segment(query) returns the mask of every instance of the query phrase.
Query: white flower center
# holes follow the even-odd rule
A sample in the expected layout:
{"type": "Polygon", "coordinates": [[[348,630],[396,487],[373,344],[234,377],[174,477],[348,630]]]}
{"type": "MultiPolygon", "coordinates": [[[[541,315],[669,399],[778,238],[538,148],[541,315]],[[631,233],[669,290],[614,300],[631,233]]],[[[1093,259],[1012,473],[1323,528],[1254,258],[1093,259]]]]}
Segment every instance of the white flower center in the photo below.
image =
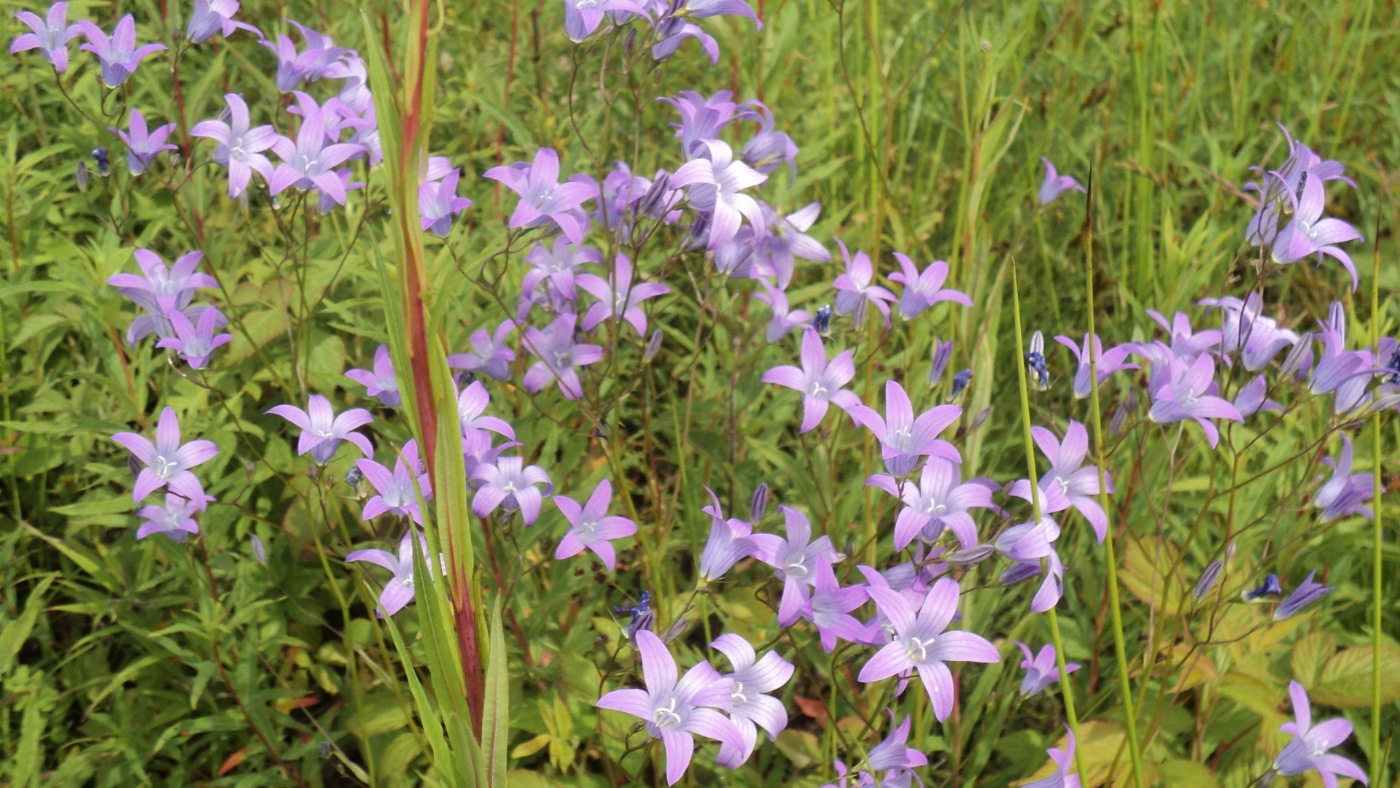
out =
{"type": "Polygon", "coordinates": [[[663,730],[669,730],[679,726],[682,721],[680,717],[675,710],[676,704],[676,700],[673,696],[667,705],[655,709],[653,713],[653,723],[659,728],[663,730]]]}
{"type": "Polygon", "coordinates": [[[800,551],[796,551],[788,556],[783,565],[783,571],[790,576],[800,578],[804,578],[808,575],[810,570],[805,565],[805,554],[800,551]]]}
{"type": "Polygon", "coordinates": [[[733,689],[731,695],[731,702],[737,706],[747,703],[747,698],[743,691],[743,684],[735,679],[733,689]]]}
{"type": "Polygon", "coordinates": [[[161,479],[168,479],[178,471],[179,467],[178,463],[173,460],[168,460],[160,455],[156,455],[153,459],[152,463],[150,467],[161,479]]]}
{"type": "Polygon", "coordinates": [[[907,658],[916,664],[923,664],[927,659],[927,650],[934,642],[935,638],[930,638],[926,641],[916,637],[910,637],[905,644],[905,653],[907,658]]]}

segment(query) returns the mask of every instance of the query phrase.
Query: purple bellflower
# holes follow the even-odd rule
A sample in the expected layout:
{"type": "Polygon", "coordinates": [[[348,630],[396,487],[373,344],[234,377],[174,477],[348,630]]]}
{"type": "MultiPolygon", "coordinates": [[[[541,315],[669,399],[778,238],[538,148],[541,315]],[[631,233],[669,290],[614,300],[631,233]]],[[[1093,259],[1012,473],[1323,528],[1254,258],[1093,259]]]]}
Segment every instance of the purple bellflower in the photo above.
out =
{"type": "MultiPolygon", "coordinates": [[[[760,127],[755,134],[743,147],[740,156],[756,170],[764,174],[769,174],[784,163],[788,164],[793,177],[796,177],[796,156],[799,150],[792,138],[786,133],[776,130],[774,116],[766,106],[757,100],[746,101],[747,108],[740,117],[757,121],[760,127]]],[[[810,228],[811,220],[799,230],[804,232],[810,228]]],[[[814,204],[807,206],[803,211],[813,208],[814,204]]],[[[817,213],[813,212],[810,219],[815,219],[817,213]]]]}
{"type": "Polygon", "coordinates": [[[710,488],[706,487],[712,503],[701,511],[711,516],[712,524],[706,544],[699,559],[699,573],[702,584],[707,584],[719,578],[737,562],[754,555],[758,549],[758,545],[752,538],[752,525],[736,518],[725,519],[718,496],[710,488]]]}
{"type": "Polygon", "coordinates": [[[543,501],[543,495],[552,493],[552,486],[548,474],[538,465],[525,466],[523,458],[516,456],[500,457],[493,463],[482,463],[471,472],[471,481],[480,483],[473,498],[472,509],[475,514],[483,519],[498,508],[507,513],[520,511],[525,526],[531,526],[538,518],[543,501]],[[543,494],[536,485],[544,485],[543,494]]]}
{"type": "Polygon", "coordinates": [[[65,74],[69,63],[68,43],[83,32],[81,26],[77,24],[70,26],[66,24],[67,3],[61,1],[53,4],[43,20],[31,11],[23,10],[16,12],[15,17],[33,31],[19,36],[11,43],[9,50],[11,54],[34,49],[41,49],[58,74],[65,74]]]}
{"type": "Polygon", "coordinates": [[[308,95],[299,91],[294,91],[302,118],[302,123],[297,135],[294,150],[275,169],[269,181],[269,193],[275,196],[291,186],[303,190],[317,188],[327,195],[339,205],[345,205],[346,185],[334,168],[364,149],[359,145],[347,143],[328,144],[325,122],[325,110],[308,95]]]}
{"type": "Polygon", "coordinates": [[[891,730],[887,737],[868,751],[863,766],[875,773],[884,772],[879,778],[869,772],[862,772],[856,779],[859,786],[881,786],[889,788],[909,788],[917,776],[913,769],[927,765],[927,757],[917,749],[906,746],[911,727],[911,717],[906,715],[902,723],[891,730]]]}
{"type": "Polygon", "coordinates": [[[896,302],[896,297],[886,288],[873,284],[873,269],[871,261],[865,252],[858,250],[852,258],[844,242],[837,239],[846,267],[845,273],[838,275],[833,285],[838,292],[835,298],[835,310],[838,315],[855,315],[855,323],[863,326],[867,307],[872,304],[881,312],[886,328],[890,326],[890,304],[896,302]]]}
{"type": "Polygon", "coordinates": [[[195,324],[180,310],[170,309],[165,312],[165,316],[173,330],[173,336],[162,338],[157,344],[158,348],[174,349],[192,369],[204,369],[214,350],[232,340],[232,335],[228,333],[215,333],[226,323],[226,319],[218,309],[211,306],[204,308],[195,324]]]}
{"type": "Polygon", "coordinates": [[[1073,731],[1066,726],[1067,743],[1064,749],[1052,748],[1046,751],[1056,768],[1052,774],[1045,778],[1024,784],[1021,788],[1081,788],[1082,783],[1078,774],[1073,774],[1069,771],[1074,768],[1076,741],[1073,731]]]}
{"type": "Polygon", "coordinates": [[[113,435],[113,440],[130,451],[145,467],[140,470],[133,491],[133,500],[139,502],[157,489],[168,487],[169,491],[190,501],[202,511],[212,499],[205,495],[203,487],[190,469],[211,459],[218,454],[218,448],[212,441],[200,439],[181,444],[181,435],[178,417],[173,409],[165,407],[159,417],[155,442],[135,433],[123,432],[113,435]]]}
{"type": "Polygon", "coordinates": [[[525,273],[521,290],[532,294],[542,284],[547,285],[550,301],[559,312],[563,304],[573,302],[576,297],[576,279],[579,267],[586,263],[602,263],[602,254],[595,248],[574,246],[566,237],[558,236],[549,247],[542,243],[535,245],[525,257],[525,261],[533,266],[525,273]]]}
{"type": "Polygon", "coordinates": [[[1170,382],[1159,388],[1153,395],[1153,402],[1149,412],[1150,420],[1157,423],[1168,424],[1192,418],[1204,431],[1211,447],[1215,448],[1219,440],[1219,431],[1209,419],[1225,419],[1242,422],[1243,418],[1234,405],[1218,397],[1205,393],[1213,387],[1214,361],[1210,355],[1201,355],[1188,365],[1175,356],[1170,357],[1170,382]]]}
{"type": "Polygon", "coordinates": [[[1374,359],[1368,350],[1351,351],[1346,349],[1345,332],[1345,317],[1339,307],[1332,310],[1334,319],[1324,324],[1320,333],[1323,349],[1308,380],[1308,390],[1316,396],[1332,392],[1334,412],[1338,414],[1348,413],[1364,402],[1367,395],[1365,389],[1375,372],[1374,359]]]}
{"type": "Polygon", "coordinates": [[[419,502],[419,494],[425,502],[433,497],[430,479],[419,459],[417,446],[415,440],[409,440],[403,447],[396,460],[393,471],[370,458],[361,459],[356,462],[356,467],[370,483],[377,493],[366,501],[362,514],[363,519],[369,521],[387,512],[410,517],[418,524],[422,525],[422,514],[419,502]]]}
{"type": "Polygon", "coordinates": [[[757,238],[754,251],[755,264],[754,269],[760,276],[771,276],[775,278],[779,287],[786,289],[791,282],[796,258],[817,262],[830,262],[830,253],[820,243],[806,234],[820,213],[820,204],[814,202],[787,216],[781,216],[764,202],[758,201],[761,210],[764,214],[764,225],[768,232],[757,238]]]}
{"type": "Polygon", "coordinates": [[[589,179],[576,176],[563,183],[559,183],[559,160],[556,152],[549,148],[540,148],[531,165],[521,162],[506,166],[493,167],[484,173],[484,177],[497,181],[518,194],[520,199],[508,223],[509,228],[556,227],[575,245],[582,244],[590,221],[580,207],[585,202],[596,197],[598,193],[597,185],[589,179]]]}
{"type": "Polygon", "coordinates": [[[315,81],[326,75],[335,63],[343,58],[350,51],[343,48],[335,47],[331,39],[315,30],[307,28],[293,20],[288,20],[300,33],[306,46],[305,52],[299,52],[289,36],[278,35],[275,43],[265,40],[258,42],[278,55],[278,67],[275,80],[277,88],[284,93],[292,91],[303,80],[315,81]]]}
{"type": "Polygon", "coordinates": [[[1319,773],[1326,788],[1336,788],[1338,774],[1369,785],[1366,773],[1352,760],[1326,752],[1349,738],[1353,729],[1351,723],[1342,717],[1312,725],[1310,701],[1304,687],[1294,679],[1288,687],[1296,719],[1281,726],[1280,730],[1295,737],[1286,745],[1273,762],[1273,769],[1283,776],[1292,776],[1315,770],[1319,773]]]}
{"type": "Polygon", "coordinates": [[[802,391],[804,413],[799,432],[805,433],[815,428],[825,415],[830,404],[835,404],[860,424],[869,423],[875,412],[861,403],[857,395],[843,388],[856,375],[851,350],[844,351],[828,362],[821,337],[814,329],[809,328],[804,332],[801,348],[802,369],[791,366],[780,366],[767,370],[762,377],[762,381],[802,391]]]}
{"type": "Polygon", "coordinates": [[[479,381],[474,381],[458,394],[458,414],[464,437],[469,439],[482,430],[489,430],[511,441],[515,440],[515,432],[509,423],[499,418],[483,415],[490,402],[490,396],[484,385],[479,381]]]}
{"type": "Polygon", "coordinates": [[[735,670],[722,678],[732,681],[729,703],[724,707],[740,736],[743,747],[737,748],[724,741],[717,759],[719,763],[732,769],[737,768],[751,757],[757,742],[757,727],[763,727],[773,741],[787,725],[788,717],[781,700],[764,694],[779,689],[789,681],[794,671],[794,666],[774,651],[767,652],[760,660],[752,645],[738,634],[726,633],[711,643],[711,647],[725,654],[735,670]]]}
{"type": "Polygon", "coordinates": [[[753,534],[750,538],[757,547],[756,557],[777,570],[778,577],[784,581],[784,587],[778,611],[778,626],[789,627],[799,619],[801,610],[809,599],[809,588],[815,584],[815,569],[820,563],[832,564],[843,557],[834,549],[829,537],[824,535],[812,540],[810,520],[801,511],[787,506],[779,506],[785,518],[787,534],[786,540],[774,534],[753,534]]]}
{"type": "Polygon", "coordinates": [[[471,334],[470,341],[473,349],[471,353],[450,355],[446,360],[452,369],[462,369],[498,380],[508,380],[511,375],[510,364],[515,358],[514,352],[506,343],[515,328],[514,322],[508,319],[497,326],[493,333],[484,328],[479,329],[471,334]]]}
{"type": "Polygon", "coordinates": [[[1284,194],[1292,205],[1292,218],[1279,232],[1271,247],[1271,257],[1275,263],[1286,264],[1293,263],[1315,254],[1320,261],[1324,254],[1335,258],[1350,274],[1355,292],[1358,284],[1357,272],[1351,258],[1338,244],[1362,238],[1352,225],[1335,218],[1322,218],[1325,196],[1323,178],[1313,176],[1304,178],[1301,197],[1295,197],[1292,189],[1285,189],[1284,194]]]}
{"type": "Polygon", "coordinates": [[[795,328],[811,325],[812,317],[806,310],[793,310],[789,308],[789,303],[785,292],[765,279],[758,279],[764,292],[753,294],[753,298],[767,304],[772,312],[772,316],[766,328],[765,337],[769,343],[777,342],[795,328]]]}
{"type": "Polygon", "coordinates": [[[1291,617],[1308,605],[1320,599],[1332,591],[1333,587],[1312,581],[1317,571],[1314,570],[1281,602],[1274,612],[1273,617],[1276,621],[1281,621],[1291,617]]]}
{"type": "Polygon", "coordinates": [[[166,493],[164,506],[150,505],[140,508],[137,513],[143,520],[136,533],[136,539],[140,540],[157,533],[163,533],[173,541],[182,543],[191,535],[197,535],[200,529],[193,516],[203,507],[194,502],[171,493],[166,493]]]}
{"type": "Polygon", "coordinates": [[[707,247],[712,250],[736,236],[743,218],[748,219],[757,237],[766,234],[765,218],[757,201],[741,191],[762,183],[768,178],[741,161],[735,161],[731,147],[722,141],[699,140],[704,147],[703,155],[684,164],[670,177],[670,188],[688,187],[687,199],[694,208],[710,217],[707,247]]]}
{"type": "Polygon", "coordinates": [[[660,638],[650,631],[640,630],[635,633],[635,644],[641,658],[645,689],[620,689],[605,694],[594,704],[599,708],[622,712],[640,718],[651,736],[662,740],[666,755],[666,779],[669,786],[680,780],[690,765],[694,752],[694,735],[705,736],[740,751],[744,750],[744,741],[739,729],[712,706],[722,708],[731,704],[732,682],[721,677],[707,661],[697,664],[678,680],[676,663],[660,638]]]}
{"type": "Polygon", "coordinates": [[[284,160],[290,159],[294,151],[292,142],[279,134],[269,124],[250,129],[249,109],[242,97],[234,93],[225,95],[229,112],[229,123],[218,120],[206,120],[196,124],[190,131],[191,136],[215,140],[218,144],[213,154],[213,161],[229,169],[229,199],[237,199],[246,189],[253,172],[257,172],[266,182],[271,180],[275,168],[263,152],[270,150],[284,160]]]}
{"type": "MultiPolygon", "coordinates": [[[[1088,434],[1083,424],[1071,419],[1063,441],[1057,440],[1049,430],[1038,426],[1032,428],[1032,435],[1038,448],[1052,462],[1052,469],[1040,478],[1042,490],[1056,484],[1066,497],[1068,505],[1072,506],[1090,522],[1100,543],[1104,541],[1107,529],[1107,517],[1096,498],[1100,491],[1098,466],[1082,466],[1088,451],[1088,434]]],[[[1104,476],[1108,493],[1113,493],[1112,478],[1105,469],[1104,476]]],[[[1056,512],[1042,499],[1042,512],[1056,512]]]]}
{"type": "Polygon", "coordinates": [[[1313,498],[1312,505],[1321,510],[1321,522],[1327,522],[1354,514],[1359,514],[1369,519],[1373,511],[1364,503],[1373,497],[1374,487],[1371,474],[1367,473],[1352,474],[1353,447],[1349,438],[1342,433],[1342,448],[1337,458],[1325,457],[1321,461],[1333,468],[1333,476],[1319,487],[1313,498]]]}
{"type": "MultiPolygon", "coordinates": [[[[350,552],[345,558],[346,562],[366,561],[391,571],[394,575],[385,585],[380,595],[376,613],[377,617],[393,616],[416,598],[412,540],[415,534],[426,563],[431,565],[431,559],[427,558],[429,547],[425,534],[416,528],[410,528],[398,545],[397,554],[378,549],[363,549],[350,552]]],[[[445,576],[446,572],[445,558],[439,553],[439,562],[445,576]]]]}
{"type": "Polygon", "coordinates": [[[565,314],[560,316],[543,331],[530,326],[525,329],[524,342],[526,348],[540,360],[531,366],[524,376],[523,385],[531,393],[537,393],[545,388],[551,380],[557,380],[560,391],[567,399],[574,400],[582,398],[584,393],[577,369],[600,361],[604,351],[597,345],[576,343],[574,337],[576,315],[565,314]]]}
{"type": "Polygon", "coordinates": [[[218,288],[217,282],[211,275],[195,272],[204,254],[200,251],[192,251],[176,259],[174,266],[168,267],[157,254],[147,249],[136,249],[133,255],[145,276],[119,272],[108,279],[107,284],[118,288],[118,292],[149,312],[163,316],[165,311],[171,309],[183,309],[190,304],[198,288],[218,288]]]}
{"type": "MultiPolygon", "coordinates": [[[[1101,384],[1114,372],[1127,369],[1139,369],[1138,365],[1125,362],[1126,357],[1135,347],[1131,345],[1120,345],[1104,352],[1099,337],[1092,337],[1093,349],[1092,359],[1095,363],[1097,375],[1097,383],[1101,384]]],[[[1056,341],[1070,350],[1076,358],[1078,366],[1073,383],[1073,392],[1076,399],[1088,397],[1091,392],[1090,379],[1091,367],[1090,337],[1086,333],[1082,347],[1066,336],[1055,336],[1056,341]]]]}
{"type": "MultiPolygon", "coordinates": [[[[1019,666],[1027,671],[1021,682],[1020,691],[1023,696],[1030,698],[1060,680],[1056,659],[1057,654],[1053,644],[1046,644],[1034,655],[1029,647],[1021,641],[1015,641],[1025,657],[1019,666]]],[[[1082,668],[1079,663],[1066,663],[1066,673],[1071,673],[1082,668]]]]}
{"type": "Polygon", "coordinates": [[[890,280],[904,284],[904,290],[899,301],[900,315],[906,319],[911,319],[936,303],[943,301],[950,301],[971,307],[972,303],[968,296],[958,291],[941,289],[950,271],[945,261],[933,261],[921,273],[907,255],[897,252],[893,254],[901,266],[901,271],[890,275],[890,280]]]}
{"type": "Polygon", "coordinates": [[[1055,167],[1048,158],[1041,157],[1041,161],[1045,167],[1046,173],[1037,194],[1038,203],[1042,206],[1050,204],[1060,197],[1065,191],[1074,190],[1085,192],[1085,188],[1072,176],[1058,174],[1055,167]]]}
{"type": "Polygon", "coordinates": [[[573,43],[581,43],[591,36],[601,24],[607,11],[623,11],[643,15],[647,12],[642,6],[630,0],[564,0],[565,18],[565,29],[568,36],[573,43]]]}
{"type": "Polygon", "coordinates": [[[193,12],[187,24],[186,34],[191,43],[201,43],[221,33],[226,38],[239,29],[250,31],[262,38],[263,33],[254,26],[232,19],[241,6],[238,0],[195,0],[193,12]]]}
{"type": "Polygon", "coordinates": [[[554,555],[555,560],[574,556],[587,549],[593,551],[610,572],[615,568],[615,554],[611,540],[634,535],[638,529],[636,523],[629,518],[606,514],[612,497],[612,486],[609,480],[603,479],[584,505],[580,507],[573,499],[557,494],[551,498],[570,524],[569,530],[561,539],[554,555]]]}
{"type": "Polygon", "coordinates": [[[454,167],[441,181],[425,181],[420,185],[418,193],[422,229],[431,232],[440,237],[446,237],[451,229],[453,217],[472,205],[471,200],[456,194],[461,171],[454,167]]]}
{"type": "Polygon", "coordinates": [[[1215,329],[1196,331],[1192,328],[1189,316],[1179,311],[1174,314],[1173,319],[1170,324],[1162,314],[1150,309],[1146,313],[1166,331],[1170,339],[1169,345],[1173,353],[1182,357],[1193,357],[1221,345],[1222,339],[1222,331],[1215,329]]]}
{"type": "Polygon", "coordinates": [[[129,170],[133,176],[144,172],[157,155],[168,150],[176,150],[177,146],[166,142],[171,132],[175,130],[176,124],[172,123],[161,126],[149,132],[145,118],[139,110],[133,108],[130,113],[129,133],[110,126],[109,130],[118,135],[127,147],[127,159],[129,170]]]}
{"type": "Polygon", "coordinates": [[[611,277],[602,277],[592,274],[582,274],[577,277],[577,286],[599,299],[584,315],[581,326],[584,331],[590,331],[605,319],[620,317],[632,326],[642,338],[646,335],[647,317],[640,305],[642,301],[668,294],[671,290],[666,285],[653,282],[633,282],[633,266],[626,254],[618,253],[615,259],[615,267],[611,277]]]}
{"type": "Polygon", "coordinates": [[[129,14],[118,21],[110,38],[97,25],[85,20],[77,22],[71,29],[76,28],[89,42],[80,45],[80,49],[94,53],[99,60],[102,81],[109,89],[121,86],[135,70],[140,61],[153,53],[167,49],[164,44],[150,44],[136,48],[136,28],[133,16],[129,14]]]}
{"type": "Polygon", "coordinates": [[[869,683],[912,671],[918,672],[931,701],[937,719],[941,722],[949,716],[954,706],[955,685],[946,661],[993,663],[1001,661],[996,647],[982,637],[970,632],[945,630],[955,615],[959,596],[957,580],[943,576],[929,589],[917,611],[903,595],[891,589],[872,585],[866,590],[878,609],[895,628],[895,638],[866,663],[859,673],[859,681],[869,683]]]}
{"type": "Polygon", "coordinates": [[[1240,353],[1241,360],[1248,371],[1259,371],[1269,364],[1276,355],[1284,349],[1295,345],[1300,340],[1296,333],[1288,329],[1279,328],[1275,320],[1261,314],[1263,309],[1262,295],[1255,291],[1243,302],[1234,297],[1210,298],[1202,299],[1199,304],[1222,309],[1221,350],[1227,354],[1240,353]]]}
{"type": "Polygon", "coordinates": [[[940,537],[945,528],[952,532],[964,549],[973,547],[978,543],[976,525],[968,510],[974,508],[994,508],[989,486],[981,480],[971,480],[962,484],[958,465],[941,456],[930,456],[923,468],[917,485],[912,479],[900,482],[890,475],[875,474],[866,481],[866,486],[874,486],[904,501],[905,505],[897,516],[894,532],[895,550],[902,550],[917,537],[931,543],[940,537]]]}
{"type": "Polygon", "coordinates": [[[886,382],[885,393],[886,417],[882,418],[878,413],[868,417],[867,425],[880,441],[886,469],[891,476],[902,477],[912,472],[921,457],[940,457],[955,463],[962,463],[962,458],[955,446],[937,436],[961,417],[963,409],[954,405],[940,405],[922,413],[916,419],[909,396],[898,382],[891,380],[886,382]]]}
{"type": "MultiPolygon", "coordinates": [[[[658,100],[673,106],[681,116],[681,122],[677,126],[676,136],[680,138],[682,150],[687,157],[701,155],[704,151],[703,141],[719,139],[723,130],[736,116],[737,105],[732,99],[732,91],[722,90],[707,98],[696,91],[681,91],[679,97],[662,97],[658,100]]],[[[674,184],[668,184],[668,188],[675,188],[674,184]]]]}
{"type": "Polygon", "coordinates": [[[380,345],[375,352],[372,370],[353,369],[345,373],[346,377],[367,387],[367,395],[379,399],[384,406],[395,407],[401,406],[401,396],[389,349],[386,345],[380,345]]]}
{"type": "Polygon", "coordinates": [[[863,584],[840,587],[830,562],[819,562],[814,569],[814,588],[800,611],[801,618],[809,621],[817,628],[824,651],[831,654],[838,638],[850,642],[862,642],[864,626],[850,614],[864,604],[868,598],[863,584]]]}
{"type": "Polygon", "coordinates": [[[1338,180],[1356,189],[1355,182],[1344,175],[1344,167],[1336,160],[1324,160],[1308,147],[1294,140],[1287,128],[1279,124],[1288,145],[1289,157],[1279,170],[1267,172],[1256,166],[1249,168],[1260,173],[1263,183],[1245,182],[1243,190],[1260,192],[1260,198],[1256,213],[1249,223],[1246,235],[1248,243],[1253,246],[1271,246],[1279,236],[1279,222],[1292,201],[1296,200],[1305,179],[1317,179],[1323,182],[1338,180]]]}
{"type": "Polygon", "coordinates": [[[306,411],[289,404],[275,405],[267,413],[279,416],[301,429],[297,450],[299,456],[310,452],[313,461],[319,465],[325,465],[331,459],[342,440],[350,442],[359,449],[365,457],[373,458],[373,448],[366,437],[354,430],[373,421],[372,415],[365,409],[357,408],[348,410],[337,416],[333,411],[330,401],[322,395],[311,395],[306,411]]]}

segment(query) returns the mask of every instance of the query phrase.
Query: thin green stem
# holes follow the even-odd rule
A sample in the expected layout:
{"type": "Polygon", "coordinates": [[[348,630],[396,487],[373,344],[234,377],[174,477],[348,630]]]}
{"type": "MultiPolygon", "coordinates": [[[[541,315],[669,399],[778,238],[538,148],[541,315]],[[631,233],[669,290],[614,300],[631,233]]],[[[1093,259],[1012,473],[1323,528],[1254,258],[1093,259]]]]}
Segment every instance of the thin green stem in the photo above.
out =
{"type": "MultiPolygon", "coordinates": [[[[1381,422],[1381,413],[1377,412],[1372,419],[1373,491],[1372,570],[1371,741],[1370,753],[1371,763],[1371,785],[1382,785],[1386,759],[1382,757],[1381,745],[1382,679],[1381,669],[1383,582],[1383,498],[1381,422]]],[[[1372,347],[1379,348],[1382,314],[1379,308],[1379,275],[1380,255],[1378,242],[1374,248],[1371,294],[1371,311],[1372,347]]]]}

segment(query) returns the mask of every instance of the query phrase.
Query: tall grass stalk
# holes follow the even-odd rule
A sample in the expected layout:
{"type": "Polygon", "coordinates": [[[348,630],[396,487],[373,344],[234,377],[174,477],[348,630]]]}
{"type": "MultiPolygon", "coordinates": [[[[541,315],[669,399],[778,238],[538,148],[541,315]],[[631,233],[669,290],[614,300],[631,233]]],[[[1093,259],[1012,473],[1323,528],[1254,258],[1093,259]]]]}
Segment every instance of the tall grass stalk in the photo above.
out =
{"type": "MultiPolygon", "coordinates": [[[[1382,680],[1381,661],[1384,587],[1383,582],[1383,550],[1384,546],[1383,513],[1383,497],[1381,421],[1383,413],[1377,412],[1371,419],[1373,470],[1372,584],[1371,659],[1371,739],[1370,743],[1371,785],[1381,786],[1387,759],[1382,757],[1381,740],[1382,680]]],[[[1382,315],[1379,298],[1380,260],[1380,246],[1378,241],[1374,244],[1371,294],[1371,346],[1378,349],[1381,334],[1382,315]]],[[[1380,239],[1379,215],[1374,238],[1380,239]]]]}

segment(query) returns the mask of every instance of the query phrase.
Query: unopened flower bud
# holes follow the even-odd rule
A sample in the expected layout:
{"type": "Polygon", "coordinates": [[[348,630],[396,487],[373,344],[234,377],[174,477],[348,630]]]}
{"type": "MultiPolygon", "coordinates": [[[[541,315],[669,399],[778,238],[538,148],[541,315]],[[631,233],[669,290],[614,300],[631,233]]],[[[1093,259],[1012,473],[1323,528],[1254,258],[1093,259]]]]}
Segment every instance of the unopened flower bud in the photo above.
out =
{"type": "Polygon", "coordinates": [[[96,164],[99,176],[107,177],[110,173],[110,167],[109,154],[107,148],[99,146],[93,149],[91,154],[96,164]]]}
{"type": "Polygon", "coordinates": [[[936,340],[934,342],[932,362],[929,375],[929,385],[934,386],[940,381],[951,358],[953,344],[951,340],[946,341],[936,340]]]}
{"type": "Polygon", "coordinates": [[[80,159],[77,163],[76,168],[76,181],[78,189],[84,193],[88,190],[90,175],[85,161],[80,159]]]}
{"type": "Polygon", "coordinates": [[[750,524],[758,524],[763,518],[766,512],[769,488],[767,482],[761,482],[755,490],[751,499],[750,506],[750,524]]]}
{"type": "Polygon", "coordinates": [[[1311,371],[1313,360],[1312,344],[1313,334],[1309,332],[1300,336],[1283,361],[1279,371],[1282,378],[1290,378],[1295,381],[1299,381],[1311,371]]]}
{"type": "Polygon", "coordinates": [[[828,305],[823,305],[817,309],[813,322],[813,326],[820,336],[824,337],[828,337],[830,333],[832,314],[832,308],[828,305]]]}
{"type": "Polygon", "coordinates": [[[949,397],[950,400],[956,399],[969,384],[973,376],[971,368],[965,368],[954,375],[951,389],[949,397]]]}
{"type": "Polygon", "coordinates": [[[630,57],[634,50],[637,37],[637,28],[633,26],[628,29],[623,40],[623,51],[625,56],[630,57]]]}
{"type": "Polygon", "coordinates": [[[654,360],[661,347],[663,338],[663,333],[661,329],[657,327],[652,333],[649,338],[644,352],[643,359],[644,363],[649,363],[654,360]]]}
{"type": "Polygon", "coordinates": [[[1217,560],[1210,563],[1203,572],[1194,589],[1193,596],[1197,601],[1203,600],[1210,592],[1217,582],[1224,567],[1223,561],[1217,560]]]}
{"type": "Polygon", "coordinates": [[[250,540],[254,557],[261,564],[267,564],[267,558],[264,544],[257,534],[252,534],[250,540]]]}

